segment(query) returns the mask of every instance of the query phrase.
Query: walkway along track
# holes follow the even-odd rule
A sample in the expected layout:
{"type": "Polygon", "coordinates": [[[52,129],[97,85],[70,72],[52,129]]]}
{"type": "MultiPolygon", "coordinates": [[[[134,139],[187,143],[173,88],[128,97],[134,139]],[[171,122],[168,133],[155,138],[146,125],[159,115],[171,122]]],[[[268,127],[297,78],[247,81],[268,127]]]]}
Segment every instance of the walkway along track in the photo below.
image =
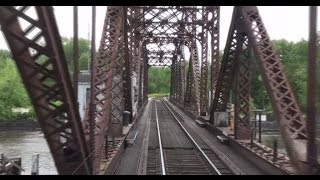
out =
{"type": "Polygon", "coordinates": [[[163,100],[155,99],[152,108],[150,132],[148,152],[147,169],[146,174],[171,175],[231,175],[232,173],[229,169],[217,156],[204,142],[200,142],[199,138],[192,137],[190,134],[180,121],[184,121],[181,118],[177,117],[168,105],[163,100]]]}

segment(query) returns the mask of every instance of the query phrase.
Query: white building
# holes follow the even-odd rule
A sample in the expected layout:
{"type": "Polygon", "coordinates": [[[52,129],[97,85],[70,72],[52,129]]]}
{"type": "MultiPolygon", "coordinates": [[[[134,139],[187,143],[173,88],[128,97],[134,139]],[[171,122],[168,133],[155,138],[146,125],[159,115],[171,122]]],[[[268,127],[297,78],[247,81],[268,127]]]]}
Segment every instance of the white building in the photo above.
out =
{"type": "Polygon", "coordinates": [[[78,75],[78,92],[79,110],[81,119],[85,118],[84,117],[85,112],[87,103],[89,99],[90,95],[90,72],[87,70],[82,70],[78,75]]]}

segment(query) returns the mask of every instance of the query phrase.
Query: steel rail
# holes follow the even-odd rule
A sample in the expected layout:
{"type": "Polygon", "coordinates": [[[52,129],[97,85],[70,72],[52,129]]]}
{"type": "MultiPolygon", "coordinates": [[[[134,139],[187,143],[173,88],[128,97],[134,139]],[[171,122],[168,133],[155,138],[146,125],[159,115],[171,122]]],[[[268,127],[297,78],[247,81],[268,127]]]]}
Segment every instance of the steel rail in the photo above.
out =
{"type": "Polygon", "coordinates": [[[154,103],[155,105],[156,121],[157,129],[158,138],[160,153],[161,165],[162,175],[166,175],[165,166],[164,162],[163,149],[161,140],[161,136],[159,124],[158,117],[156,102],[154,103]]]}
{"type": "Polygon", "coordinates": [[[172,111],[168,105],[162,100],[161,100],[166,107],[169,111],[180,126],[188,137],[193,143],[197,148],[202,155],[203,156],[218,175],[222,175],[221,173],[213,163],[208,157],[198,144],[196,142],[193,138],[185,128],[179,121],[175,114],[172,111]]]}

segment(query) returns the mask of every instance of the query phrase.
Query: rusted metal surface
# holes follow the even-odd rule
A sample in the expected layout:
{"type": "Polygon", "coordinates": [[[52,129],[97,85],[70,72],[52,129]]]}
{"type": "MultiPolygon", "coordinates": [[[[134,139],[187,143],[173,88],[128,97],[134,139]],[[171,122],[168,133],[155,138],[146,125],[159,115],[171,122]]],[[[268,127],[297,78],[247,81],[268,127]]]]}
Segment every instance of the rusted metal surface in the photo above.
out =
{"type": "Polygon", "coordinates": [[[234,9],[230,27],[228,36],[225,49],[224,52],[220,69],[219,77],[218,78],[216,87],[212,106],[210,115],[210,119],[209,121],[212,125],[214,122],[214,112],[225,112],[226,110],[229,97],[232,86],[233,78],[234,80],[235,71],[237,66],[236,55],[239,50],[238,46],[240,45],[238,44],[239,36],[238,31],[239,25],[238,21],[239,17],[239,9],[240,8],[236,7],[234,9]]]}
{"type": "Polygon", "coordinates": [[[316,138],[316,111],[317,113],[316,107],[317,87],[317,71],[316,73],[317,63],[316,61],[317,57],[317,37],[318,39],[317,32],[317,6],[311,6],[310,8],[309,37],[309,48],[308,57],[309,55],[308,64],[308,85],[307,90],[308,88],[307,103],[307,130],[308,134],[307,149],[307,162],[309,166],[309,170],[308,174],[315,174],[319,171],[319,167],[317,159],[317,148],[315,140],[316,138]]]}
{"type": "Polygon", "coordinates": [[[240,42],[244,42],[238,47],[242,47],[240,51],[236,56],[238,63],[236,74],[237,74],[235,79],[236,81],[236,92],[235,109],[234,130],[236,139],[250,139],[251,135],[250,114],[250,106],[251,84],[251,62],[252,64],[251,55],[251,49],[249,45],[249,40],[245,33],[241,33],[239,38],[241,38],[240,42]]]}
{"type": "Polygon", "coordinates": [[[144,79],[143,94],[143,100],[144,102],[148,100],[148,68],[149,70],[148,60],[147,53],[144,53],[143,59],[144,69],[144,77],[143,75],[144,79]]]}
{"type": "Polygon", "coordinates": [[[220,10],[219,6],[146,6],[108,7],[103,28],[103,32],[97,57],[95,57],[95,7],[93,7],[92,58],[91,100],[82,125],[78,111],[77,96],[78,49],[77,44],[77,8],[74,12],[74,71],[73,84],[68,73],[67,65],[53,12],[51,7],[33,7],[35,16],[29,14],[29,7],[13,7],[1,6],[0,11],[0,23],[24,83],[34,106],[57,167],[60,174],[98,174],[101,162],[108,158],[105,153],[109,152],[108,136],[116,137],[122,135],[122,114],[124,110],[131,111],[131,123],[135,112],[138,112],[147,99],[148,73],[148,66],[171,66],[172,73],[170,96],[172,101],[185,107],[197,115],[206,115],[208,108],[208,61],[211,61],[210,90],[212,94],[212,104],[209,123],[214,124],[214,112],[222,112],[226,110],[233,83],[236,83],[235,122],[235,139],[249,139],[251,135],[250,124],[250,85],[251,69],[250,49],[253,48],[262,77],[272,104],[273,110],[280,127],[289,157],[300,174],[313,174],[318,166],[315,142],[315,131],[316,61],[316,7],[311,7],[309,62],[307,123],[303,117],[284,72],[278,55],[273,47],[256,6],[237,6],[234,10],[224,53],[220,68],[219,53],[219,32],[220,10]],[[189,67],[185,76],[185,59],[189,59],[189,67]],[[190,54],[190,58],[184,56],[185,46],[190,54]],[[29,27],[23,28],[20,21],[27,23],[29,27]],[[211,47],[207,44],[211,36],[211,47]],[[209,57],[208,48],[212,49],[209,57]]]}
{"type": "MultiPolygon", "coordinates": [[[[95,84],[92,82],[95,82],[94,70],[97,65],[96,56],[96,7],[92,5],[92,23],[91,32],[92,30],[91,37],[91,48],[90,55],[91,53],[90,70],[91,74],[90,79],[91,83],[90,84],[90,92],[89,113],[89,117],[86,118],[86,115],[83,123],[85,126],[85,132],[87,141],[89,145],[90,152],[94,152],[95,150],[95,134],[94,136],[96,124],[95,117],[96,110],[95,103],[96,105],[95,91],[92,89],[95,89],[95,84]]],[[[92,164],[94,160],[94,155],[90,157],[92,164]]],[[[92,172],[94,172],[93,166],[92,168],[92,172]]]]}
{"type": "Polygon", "coordinates": [[[176,101],[176,97],[177,85],[175,81],[176,81],[177,75],[177,71],[176,73],[177,67],[177,57],[178,56],[174,55],[172,60],[171,69],[171,76],[170,91],[170,101],[176,101]]]}
{"type": "Polygon", "coordinates": [[[277,120],[280,126],[281,133],[283,137],[288,154],[291,160],[295,165],[297,169],[300,173],[306,173],[308,168],[305,163],[306,161],[306,141],[309,137],[306,127],[306,122],[303,117],[287,78],[283,70],[283,66],[278,55],[272,45],[272,43],[268,35],[256,6],[243,6],[241,9],[241,14],[245,22],[248,34],[249,40],[252,44],[258,63],[261,72],[262,78],[267,90],[267,92],[271,100],[272,107],[277,120]]]}
{"type": "Polygon", "coordinates": [[[78,68],[79,60],[79,55],[78,38],[78,8],[79,7],[75,6],[73,8],[73,29],[74,33],[73,38],[73,85],[75,97],[78,98],[78,80],[79,66],[78,68]]]}
{"type": "Polygon", "coordinates": [[[200,87],[199,92],[200,90],[200,115],[201,115],[205,116],[207,113],[207,106],[208,90],[207,86],[208,76],[208,67],[207,63],[208,53],[208,28],[207,30],[208,24],[208,17],[209,13],[206,9],[206,6],[204,6],[202,10],[202,15],[203,21],[202,30],[200,34],[199,33],[200,38],[201,48],[201,70],[200,87]]]}
{"type": "Polygon", "coordinates": [[[124,41],[123,45],[124,45],[124,69],[123,78],[124,82],[123,86],[124,98],[124,110],[129,111],[130,113],[129,121],[131,124],[132,120],[132,105],[131,86],[131,68],[130,59],[129,48],[129,44],[128,40],[129,38],[128,33],[130,36],[129,32],[128,21],[127,13],[128,9],[127,7],[123,7],[123,21],[124,19],[123,30],[124,34],[123,35],[124,41]]]}
{"type": "Polygon", "coordinates": [[[102,36],[98,53],[94,63],[92,75],[94,79],[93,83],[94,87],[92,90],[94,95],[90,98],[94,105],[94,119],[95,123],[94,132],[94,136],[95,140],[94,145],[94,154],[93,163],[94,174],[98,173],[102,156],[103,148],[106,141],[107,136],[107,132],[110,126],[111,121],[110,119],[111,115],[112,97],[112,84],[113,78],[117,64],[121,64],[120,59],[117,59],[118,49],[121,45],[120,40],[120,33],[122,21],[123,16],[121,7],[108,6],[107,9],[105,20],[103,28],[102,36]]]}
{"type": "Polygon", "coordinates": [[[0,19],[1,27],[10,48],[24,84],[26,88],[38,117],[39,122],[48,144],[57,168],[59,174],[91,174],[90,167],[90,163],[87,159],[88,151],[85,141],[79,114],[76,103],[76,98],[72,86],[71,79],[69,75],[60,37],[53,12],[53,8],[48,6],[44,7],[25,7],[27,6],[18,7],[0,6],[0,19]],[[23,21],[29,26],[22,28],[18,21],[23,21]]]}
{"type": "Polygon", "coordinates": [[[211,86],[211,103],[213,102],[216,86],[220,68],[219,51],[220,23],[220,6],[212,6],[211,9],[209,9],[212,15],[212,17],[211,21],[207,22],[212,26],[209,26],[209,30],[211,37],[211,80],[210,78],[211,86]]]}
{"type": "MultiPolygon", "coordinates": [[[[124,109],[123,96],[123,76],[124,56],[123,35],[122,31],[121,31],[119,39],[119,44],[118,49],[114,50],[116,51],[116,56],[114,68],[114,73],[112,76],[112,91],[111,112],[112,136],[115,137],[121,137],[123,132],[122,121],[123,113],[124,109]]],[[[120,29],[123,30],[123,28],[120,29]]],[[[109,22],[112,23],[114,22],[109,22]]]]}
{"type": "Polygon", "coordinates": [[[144,68],[148,68],[146,67],[145,66],[144,60],[145,56],[145,55],[147,52],[146,43],[143,43],[142,46],[142,50],[141,55],[139,60],[140,62],[140,66],[139,83],[139,97],[138,102],[139,108],[143,106],[142,105],[144,101],[144,92],[145,80],[144,82],[145,78],[144,77],[145,73],[144,68]]]}

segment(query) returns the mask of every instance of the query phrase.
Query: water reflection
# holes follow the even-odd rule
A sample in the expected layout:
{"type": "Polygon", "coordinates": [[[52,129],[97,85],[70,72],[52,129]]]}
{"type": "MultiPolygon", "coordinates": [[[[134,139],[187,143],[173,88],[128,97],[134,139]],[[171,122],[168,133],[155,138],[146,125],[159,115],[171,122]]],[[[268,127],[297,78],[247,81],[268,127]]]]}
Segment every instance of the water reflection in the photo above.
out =
{"type": "Polygon", "coordinates": [[[56,175],[57,173],[54,163],[53,159],[50,152],[47,144],[41,131],[26,132],[16,131],[6,131],[4,132],[0,132],[0,153],[2,153],[9,158],[22,158],[22,167],[25,171],[21,174],[30,174],[31,172],[32,155],[38,153],[40,154],[39,169],[39,175],[56,175]]]}

